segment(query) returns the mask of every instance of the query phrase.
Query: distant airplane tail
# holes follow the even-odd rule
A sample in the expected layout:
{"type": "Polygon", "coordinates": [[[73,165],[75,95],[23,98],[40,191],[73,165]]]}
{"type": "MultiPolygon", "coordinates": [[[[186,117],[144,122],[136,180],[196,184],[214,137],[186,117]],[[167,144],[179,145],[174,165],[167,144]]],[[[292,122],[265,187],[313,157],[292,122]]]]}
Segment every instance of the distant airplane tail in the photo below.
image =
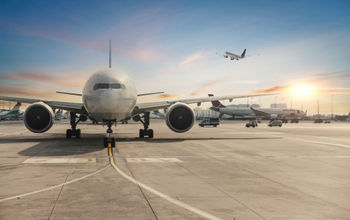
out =
{"type": "MultiPolygon", "coordinates": [[[[223,105],[220,101],[216,100],[217,101],[211,101],[213,107],[221,108],[225,108],[226,106],[223,105]]],[[[215,96],[212,94],[208,94],[209,97],[215,96]]]]}
{"type": "Polygon", "coordinates": [[[18,103],[10,110],[14,111],[18,111],[21,105],[21,103],[18,103]]]}
{"type": "Polygon", "coordinates": [[[244,49],[243,53],[241,55],[242,58],[245,57],[246,49],[244,49]]]}

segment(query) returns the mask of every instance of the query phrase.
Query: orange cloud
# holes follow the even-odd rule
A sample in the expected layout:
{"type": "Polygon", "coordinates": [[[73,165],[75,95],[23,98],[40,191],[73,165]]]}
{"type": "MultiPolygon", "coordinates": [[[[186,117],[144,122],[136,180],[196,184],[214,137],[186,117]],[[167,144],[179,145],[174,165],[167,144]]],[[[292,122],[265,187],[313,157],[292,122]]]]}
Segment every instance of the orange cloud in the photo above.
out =
{"type": "Polygon", "coordinates": [[[29,73],[15,73],[6,75],[2,78],[9,80],[28,81],[43,82],[61,86],[68,87],[81,87],[84,83],[83,77],[82,77],[78,75],[48,75],[50,74],[44,72],[42,73],[37,72],[39,73],[27,72],[29,73]]]}
{"type": "Polygon", "coordinates": [[[289,86],[274,86],[274,87],[262,89],[257,90],[253,91],[253,93],[258,94],[264,94],[269,93],[280,92],[288,90],[291,87],[289,86]]]}

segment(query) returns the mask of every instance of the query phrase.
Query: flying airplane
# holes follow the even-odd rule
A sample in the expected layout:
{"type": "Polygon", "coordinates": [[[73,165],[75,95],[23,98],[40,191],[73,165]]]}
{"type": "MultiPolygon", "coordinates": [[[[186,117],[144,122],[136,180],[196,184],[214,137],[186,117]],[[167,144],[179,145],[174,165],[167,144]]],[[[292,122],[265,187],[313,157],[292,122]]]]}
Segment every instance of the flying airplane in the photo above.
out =
{"type": "Polygon", "coordinates": [[[235,60],[236,58],[237,62],[240,58],[241,59],[245,58],[246,49],[244,49],[243,53],[240,55],[235,54],[228,51],[227,50],[223,56],[226,58],[230,57],[231,60],[235,60]]]}
{"type": "Polygon", "coordinates": [[[82,103],[51,101],[47,100],[0,96],[0,100],[21,102],[32,104],[26,108],[24,115],[24,123],[27,129],[35,133],[41,133],[45,132],[51,128],[54,122],[54,114],[53,109],[62,109],[70,112],[70,123],[71,129],[66,129],[66,138],[76,137],[80,138],[81,134],[81,130],[77,128],[78,123],[82,121],[86,121],[88,118],[97,122],[101,122],[108,127],[107,131],[107,137],[104,138],[104,146],[115,147],[115,138],[110,137],[113,133],[112,126],[123,121],[131,119],[142,123],[144,128],[139,130],[139,138],[147,137],[152,138],[154,134],[152,129],[149,129],[150,121],[150,112],[159,109],[167,109],[165,117],[167,126],[173,131],[180,133],[185,132],[191,129],[195,120],[194,112],[188,104],[195,104],[199,105],[203,102],[209,102],[215,100],[228,100],[232,101],[233,99],[251,97],[260,95],[236,95],[183,99],[167,101],[149,102],[142,103],[137,101],[137,97],[153,94],[151,93],[138,94],[133,81],[128,75],[117,71],[111,68],[111,41],[109,47],[109,69],[99,71],[91,75],[87,80],[81,94],[64,92],[64,94],[82,96],[82,103]]]}
{"type": "Polygon", "coordinates": [[[15,117],[19,115],[20,115],[20,113],[19,109],[21,105],[22,104],[18,103],[10,110],[5,110],[1,112],[0,113],[0,120],[3,120],[15,117]]]}
{"type": "MultiPolygon", "coordinates": [[[[211,102],[212,104],[213,105],[209,108],[212,110],[220,113],[220,117],[225,114],[226,115],[232,116],[233,118],[234,119],[238,117],[246,119],[250,119],[252,120],[256,119],[256,116],[254,112],[248,106],[246,107],[237,107],[227,106],[223,105],[220,101],[216,100],[211,102]]],[[[209,97],[213,97],[215,95],[211,94],[208,94],[209,97]]]]}

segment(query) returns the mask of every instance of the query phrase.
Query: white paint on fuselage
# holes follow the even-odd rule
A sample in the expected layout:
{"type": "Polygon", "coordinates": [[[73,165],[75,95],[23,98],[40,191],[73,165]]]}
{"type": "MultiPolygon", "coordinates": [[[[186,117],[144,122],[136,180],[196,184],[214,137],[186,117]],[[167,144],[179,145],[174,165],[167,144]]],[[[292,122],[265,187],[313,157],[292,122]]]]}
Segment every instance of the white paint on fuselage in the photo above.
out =
{"type": "Polygon", "coordinates": [[[136,88],[131,78],[126,74],[107,69],[95,73],[89,78],[85,84],[82,97],[83,103],[89,115],[89,117],[97,121],[107,121],[109,120],[114,121],[114,120],[118,121],[122,120],[131,115],[131,113],[135,106],[137,99],[137,93],[136,88]],[[119,83],[125,86],[125,88],[115,89],[100,89],[94,90],[94,86],[98,83],[119,83]]]}

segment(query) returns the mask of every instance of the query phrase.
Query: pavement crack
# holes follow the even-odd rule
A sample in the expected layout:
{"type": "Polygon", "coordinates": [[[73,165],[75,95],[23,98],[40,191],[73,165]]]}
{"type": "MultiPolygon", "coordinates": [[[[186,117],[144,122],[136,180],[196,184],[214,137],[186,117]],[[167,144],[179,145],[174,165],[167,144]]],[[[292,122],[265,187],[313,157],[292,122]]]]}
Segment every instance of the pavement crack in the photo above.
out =
{"type": "MultiPolygon", "coordinates": [[[[60,196],[65,185],[62,185],[62,186],[56,199],[54,202],[54,204],[51,211],[49,216],[48,219],[49,220],[51,217],[53,213],[56,206],[58,200],[60,196]]],[[[63,182],[66,183],[68,178],[70,175],[69,173],[66,177],[65,181],[63,182]]]]}
{"type": "MultiPolygon", "coordinates": [[[[146,196],[142,188],[137,184],[137,186],[139,189],[143,197],[147,203],[153,214],[156,220],[158,220],[158,217],[149,200],[146,196]]],[[[131,170],[128,165],[127,160],[126,162],[125,158],[123,158],[126,165],[127,170],[128,170],[133,178],[136,179],[136,178],[131,170]]]]}
{"type": "MultiPolygon", "coordinates": [[[[257,212],[252,209],[247,205],[241,201],[234,197],[224,190],[209,182],[208,182],[201,177],[195,173],[193,172],[189,169],[183,166],[179,163],[176,163],[177,165],[186,170],[194,176],[198,177],[200,179],[204,182],[210,185],[226,195],[230,198],[232,199],[246,208],[259,217],[265,220],[265,218],[257,212]]],[[[233,219],[235,219],[234,216],[233,219]]]]}

